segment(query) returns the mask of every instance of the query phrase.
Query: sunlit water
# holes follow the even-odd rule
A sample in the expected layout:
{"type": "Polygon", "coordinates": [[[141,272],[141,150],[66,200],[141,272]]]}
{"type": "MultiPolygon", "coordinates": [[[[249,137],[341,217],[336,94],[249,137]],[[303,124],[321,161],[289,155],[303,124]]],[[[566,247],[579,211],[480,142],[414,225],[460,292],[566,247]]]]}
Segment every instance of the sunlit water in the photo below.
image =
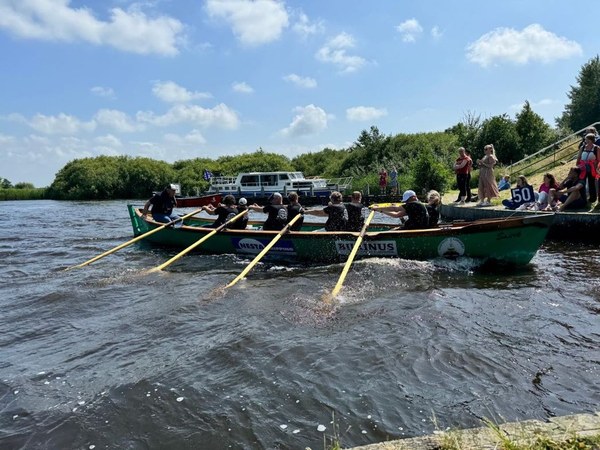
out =
{"type": "Polygon", "coordinates": [[[600,324],[599,257],[596,245],[546,243],[528,267],[508,273],[473,272],[469,261],[437,262],[373,259],[354,262],[338,304],[325,308],[321,298],[334,287],[343,265],[316,266],[259,264],[246,280],[225,291],[220,288],[241,272],[248,261],[232,256],[187,255],[159,274],[145,275],[144,271],[163,262],[178,252],[137,243],[82,269],[62,271],[133,238],[125,202],[0,202],[0,449],[36,448],[59,449],[186,449],[323,448],[323,437],[333,436],[335,424],[344,447],[432,433],[436,428],[480,426],[483,417],[499,421],[548,417],[597,410],[600,403],[600,324]]]}

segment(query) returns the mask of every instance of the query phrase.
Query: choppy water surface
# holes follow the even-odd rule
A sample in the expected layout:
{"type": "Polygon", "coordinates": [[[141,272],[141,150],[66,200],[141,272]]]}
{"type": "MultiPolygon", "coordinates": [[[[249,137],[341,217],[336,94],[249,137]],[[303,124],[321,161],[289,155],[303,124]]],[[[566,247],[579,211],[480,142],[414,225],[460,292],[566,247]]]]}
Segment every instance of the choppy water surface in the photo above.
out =
{"type": "Polygon", "coordinates": [[[223,293],[216,289],[237,276],[247,262],[232,256],[188,255],[160,274],[144,275],[143,271],[165,261],[177,252],[138,243],[80,270],[62,271],[132,238],[125,202],[0,202],[0,449],[36,448],[185,449],[323,448],[323,436],[331,436],[337,424],[342,445],[352,446],[426,434],[438,428],[480,426],[483,416],[501,421],[538,418],[597,410],[600,403],[600,299],[598,275],[600,260],[596,246],[547,243],[528,267],[515,272],[472,273],[467,262],[439,263],[378,259],[356,262],[347,278],[341,303],[332,311],[323,308],[321,298],[335,283],[343,266],[295,266],[259,265],[246,280],[223,293]]]}

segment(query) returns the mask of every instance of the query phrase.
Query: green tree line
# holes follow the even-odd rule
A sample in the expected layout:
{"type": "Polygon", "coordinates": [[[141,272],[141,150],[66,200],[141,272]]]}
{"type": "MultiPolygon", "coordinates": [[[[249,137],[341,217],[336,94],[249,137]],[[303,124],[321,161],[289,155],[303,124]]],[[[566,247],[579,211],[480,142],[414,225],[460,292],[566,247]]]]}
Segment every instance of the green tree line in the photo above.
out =
{"type": "MultiPolygon", "coordinates": [[[[569,102],[553,128],[534,112],[529,102],[525,101],[521,110],[512,119],[507,113],[483,119],[474,113],[468,112],[460,122],[442,132],[384,135],[374,126],[362,131],[354,142],[346,149],[326,149],[299,155],[291,159],[276,153],[265,152],[261,149],[251,153],[217,158],[199,158],[177,161],[172,164],[147,158],[123,156],[105,156],[77,159],[66,164],[57,174],[51,186],[44,192],[44,196],[56,199],[81,199],[146,198],[154,191],[162,189],[168,183],[176,182],[181,184],[183,195],[194,195],[205,191],[210,184],[202,177],[205,169],[216,175],[235,176],[240,172],[259,171],[301,171],[307,176],[340,177],[353,176],[353,188],[364,191],[378,186],[378,171],[383,167],[389,170],[393,165],[398,169],[400,189],[413,189],[419,193],[432,189],[444,192],[453,187],[454,177],[451,169],[460,145],[469,149],[474,160],[483,156],[483,146],[489,143],[494,144],[501,166],[514,163],[563,137],[600,119],[600,59],[597,55],[582,67],[575,86],[568,93],[569,102]]],[[[8,180],[1,178],[0,192],[17,189],[30,190],[33,186],[27,183],[12,186],[8,180]]]]}

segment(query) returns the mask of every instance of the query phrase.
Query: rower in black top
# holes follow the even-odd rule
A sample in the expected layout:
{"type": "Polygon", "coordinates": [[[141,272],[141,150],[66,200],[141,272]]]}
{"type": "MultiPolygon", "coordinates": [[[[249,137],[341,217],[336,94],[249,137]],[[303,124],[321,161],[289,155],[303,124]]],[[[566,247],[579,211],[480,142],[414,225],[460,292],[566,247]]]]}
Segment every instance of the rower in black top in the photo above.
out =
{"type": "Polygon", "coordinates": [[[258,212],[262,212],[269,215],[263,225],[263,230],[275,231],[279,231],[283,229],[287,222],[287,210],[286,206],[282,204],[283,198],[281,194],[275,191],[269,198],[270,203],[266,206],[262,207],[257,204],[250,205],[248,209],[258,212]]]}
{"type": "Polygon", "coordinates": [[[342,202],[342,193],[335,191],[330,194],[330,201],[328,205],[321,210],[306,210],[304,214],[309,214],[319,216],[328,217],[325,226],[325,231],[343,231],[346,229],[348,218],[348,214],[346,208],[342,202]]]}
{"type": "Polygon", "coordinates": [[[426,206],[418,200],[415,192],[411,190],[408,190],[403,193],[402,201],[405,205],[397,206],[391,206],[383,207],[373,206],[372,210],[379,211],[391,217],[399,218],[408,217],[408,219],[400,229],[407,230],[429,228],[429,215],[426,206]]]}
{"type": "Polygon", "coordinates": [[[365,217],[363,213],[366,207],[361,203],[362,198],[362,194],[358,191],[353,191],[351,200],[352,199],[351,203],[346,203],[345,207],[347,211],[348,219],[346,227],[346,231],[360,232],[361,231],[365,221],[365,217]]]}
{"type": "MultiPolygon", "coordinates": [[[[295,217],[300,214],[304,214],[304,210],[300,204],[298,200],[298,195],[295,191],[288,194],[289,205],[287,207],[287,224],[295,217]]],[[[301,217],[290,227],[291,231],[299,231],[301,228],[305,217],[301,217]]]]}
{"type": "MultiPolygon", "coordinates": [[[[202,210],[206,211],[209,215],[218,215],[217,219],[212,224],[206,227],[214,228],[218,227],[222,225],[229,220],[236,216],[239,212],[235,205],[236,201],[234,195],[226,195],[223,199],[223,203],[216,208],[211,204],[202,207],[202,210]]],[[[230,228],[234,228],[233,226],[230,228]]]]}

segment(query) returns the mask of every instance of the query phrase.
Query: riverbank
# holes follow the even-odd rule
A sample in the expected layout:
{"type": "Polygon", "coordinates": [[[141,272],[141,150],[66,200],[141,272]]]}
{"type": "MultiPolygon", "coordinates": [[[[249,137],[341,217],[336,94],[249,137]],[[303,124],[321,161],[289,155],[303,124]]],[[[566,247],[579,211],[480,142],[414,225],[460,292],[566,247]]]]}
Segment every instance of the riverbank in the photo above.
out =
{"type": "Polygon", "coordinates": [[[508,448],[514,449],[523,448],[546,448],[550,449],[567,448],[596,449],[600,448],[600,412],[592,414],[580,414],[551,418],[547,421],[531,420],[494,425],[471,429],[439,432],[433,435],[355,447],[349,450],[450,450],[454,449],[469,450],[508,448]],[[551,446],[551,445],[536,447],[532,445],[538,440],[540,444],[551,441],[558,444],[577,438],[582,442],[569,447],[551,446]]]}

